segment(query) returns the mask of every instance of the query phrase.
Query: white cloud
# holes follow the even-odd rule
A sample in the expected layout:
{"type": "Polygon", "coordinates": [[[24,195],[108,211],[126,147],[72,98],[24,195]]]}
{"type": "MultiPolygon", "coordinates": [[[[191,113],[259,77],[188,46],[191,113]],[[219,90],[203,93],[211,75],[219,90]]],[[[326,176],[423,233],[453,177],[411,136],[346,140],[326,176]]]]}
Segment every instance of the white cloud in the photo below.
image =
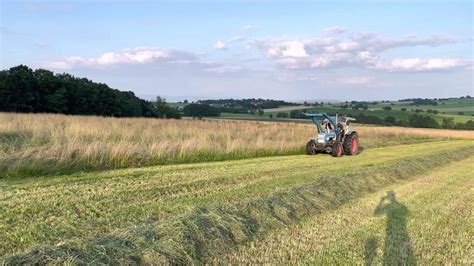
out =
{"type": "MultiPolygon", "coordinates": [[[[269,59],[277,65],[290,69],[320,69],[332,67],[354,67],[392,71],[416,71],[447,70],[453,68],[465,66],[469,66],[471,62],[464,60],[452,58],[442,59],[435,58],[421,59],[393,59],[383,58],[383,52],[390,49],[403,47],[426,46],[432,47],[457,42],[452,38],[434,36],[425,38],[421,38],[416,36],[406,36],[398,38],[385,38],[373,33],[354,33],[341,36],[328,35],[306,38],[292,38],[288,37],[260,39],[249,43],[255,46],[269,59]]],[[[342,33],[343,29],[339,27],[334,27],[326,30],[326,32],[342,33]]]]}
{"type": "Polygon", "coordinates": [[[54,3],[39,3],[39,0],[38,3],[28,3],[24,5],[24,8],[29,11],[34,12],[68,12],[72,10],[72,5],[68,4],[54,3]]]}
{"type": "Polygon", "coordinates": [[[345,42],[341,42],[339,45],[340,50],[344,51],[348,51],[355,50],[359,48],[359,43],[352,41],[349,41],[345,42]]]}
{"type": "Polygon", "coordinates": [[[73,65],[65,61],[53,61],[45,64],[46,67],[54,69],[63,69],[61,70],[71,69],[73,65]]]}
{"type": "Polygon", "coordinates": [[[313,68],[317,68],[324,67],[330,64],[330,59],[326,57],[321,56],[316,58],[312,61],[311,66],[313,68]]]}
{"type": "Polygon", "coordinates": [[[221,49],[226,49],[226,46],[222,41],[218,40],[214,45],[213,47],[217,49],[223,50],[221,49]]]}
{"type": "Polygon", "coordinates": [[[142,47],[131,49],[127,49],[117,52],[108,52],[94,58],[87,58],[79,56],[72,56],[60,60],[49,62],[46,65],[53,68],[68,69],[78,65],[83,66],[106,66],[122,64],[144,64],[162,61],[177,63],[184,63],[196,61],[197,57],[193,54],[189,52],[172,49],[167,49],[167,50],[155,48],[142,47]]]}
{"type": "Polygon", "coordinates": [[[432,36],[434,37],[420,38],[413,36],[407,36],[399,38],[387,38],[377,37],[373,36],[375,37],[361,42],[365,44],[370,48],[375,51],[382,51],[395,48],[405,47],[424,46],[428,46],[433,47],[457,42],[455,39],[451,38],[432,36]]]}
{"type": "Polygon", "coordinates": [[[305,49],[305,46],[303,42],[297,41],[292,41],[288,43],[287,43],[283,49],[282,52],[282,56],[285,57],[308,57],[308,55],[305,49]]]}
{"type": "Polygon", "coordinates": [[[205,71],[209,72],[222,74],[225,73],[233,73],[241,71],[243,68],[239,66],[215,66],[217,67],[206,68],[205,71]]]}
{"type": "Polygon", "coordinates": [[[332,35],[338,35],[343,33],[347,30],[345,28],[338,26],[335,26],[331,27],[324,29],[325,32],[332,35]]]}
{"type": "Polygon", "coordinates": [[[409,58],[398,58],[390,61],[379,62],[376,66],[377,69],[381,69],[391,71],[422,71],[439,70],[443,70],[468,66],[472,63],[466,60],[456,59],[433,58],[431,59],[409,58]]]}
{"type": "MultiPolygon", "coordinates": [[[[149,47],[141,47],[109,52],[93,57],[73,56],[54,61],[48,62],[47,66],[56,69],[69,69],[79,66],[94,67],[118,65],[137,65],[161,62],[166,63],[194,63],[197,70],[215,73],[230,73],[239,71],[243,69],[258,68],[265,71],[270,71],[272,65],[283,71],[301,73],[304,71],[309,72],[322,71],[326,69],[344,69],[351,68],[361,70],[375,70],[389,72],[411,72],[447,70],[471,66],[473,62],[469,59],[449,58],[423,58],[414,56],[414,58],[389,58],[384,52],[391,49],[402,47],[425,46],[429,47],[452,43],[455,39],[435,36],[424,38],[413,36],[406,36],[398,38],[386,38],[373,33],[355,33],[330,35],[324,33],[320,36],[299,38],[286,37],[270,37],[263,39],[237,36],[225,41],[218,40],[213,47],[220,50],[227,49],[229,45],[237,49],[245,49],[244,52],[234,53],[224,62],[215,61],[207,62],[201,61],[207,54],[199,54],[173,49],[164,49],[149,47]],[[256,54],[246,48],[248,46],[256,49],[261,52],[256,54]],[[252,63],[246,62],[248,58],[252,58],[252,63]]],[[[334,27],[326,30],[326,32],[345,32],[346,30],[339,27],[334,27]]],[[[364,81],[354,79],[345,82],[356,84],[364,81]]]]}
{"type": "Polygon", "coordinates": [[[241,26],[241,29],[244,30],[251,30],[255,28],[255,26],[250,24],[248,24],[241,26]]]}

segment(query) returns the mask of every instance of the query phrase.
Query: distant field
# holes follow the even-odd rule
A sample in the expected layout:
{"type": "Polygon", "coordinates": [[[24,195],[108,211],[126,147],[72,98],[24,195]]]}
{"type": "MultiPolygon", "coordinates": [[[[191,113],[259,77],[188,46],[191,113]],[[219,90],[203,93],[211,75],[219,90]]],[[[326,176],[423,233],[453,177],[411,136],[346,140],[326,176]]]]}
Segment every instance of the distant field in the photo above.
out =
{"type": "MultiPolygon", "coordinates": [[[[0,254],[4,255],[0,262],[15,264],[77,263],[82,264],[129,264],[200,263],[217,259],[235,261],[248,258],[247,262],[261,260],[294,262],[296,257],[284,256],[289,253],[297,255],[305,250],[291,249],[293,244],[301,243],[302,249],[313,243],[325,256],[319,257],[315,253],[305,252],[307,260],[341,258],[341,262],[360,257],[361,242],[374,235],[382,240],[383,220],[369,220],[370,212],[387,185],[422,176],[446,176],[448,183],[427,179],[428,185],[411,187],[414,203],[405,203],[414,216],[414,223],[409,223],[409,231],[413,238],[416,253],[434,247],[430,254],[441,251],[431,263],[466,261],[470,253],[459,253],[457,249],[469,244],[465,238],[468,227],[457,227],[457,222],[469,221],[469,215],[471,194],[462,194],[470,190],[456,191],[453,186],[465,184],[471,179],[462,172],[473,164],[464,160],[473,156],[474,140],[452,140],[367,149],[357,156],[341,157],[296,155],[216,162],[176,165],[21,179],[3,179],[0,188],[0,219],[2,227],[0,231],[0,254]],[[267,234],[301,222],[303,227],[289,230],[302,230],[299,238],[288,237],[286,231],[280,235],[286,245],[278,248],[278,243],[249,246],[248,256],[244,246],[257,238],[265,241],[267,234]],[[441,218],[449,218],[443,227],[436,216],[427,220],[420,219],[418,212],[431,213],[429,209],[445,202],[453,202],[453,207],[444,204],[441,210],[451,211],[452,215],[441,213],[441,218]],[[325,211],[343,207],[340,216],[351,210],[351,200],[366,196],[361,212],[353,211],[346,216],[347,228],[337,220],[337,213],[325,211]],[[320,224],[307,219],[320,213],[336,219],[324,218],[329,222],[320,224]],[[440,198],[433,194],[425,199],[422,193],[433,191],[446,184],[440,198]],[[448,232],[451,237],[462,236],[453,247],[442,232],[448,232]],[[364,229],[364,219],[374,223],[374,228],[364,229]],[[335,225],[319,234],[320,226],[335,225]],[[235,256],[225,254],[232,254],[240,247],[244,248],[235,256]],[[438,242],[424,238],[439,236],[438,242]],[[453,162],[453,168],[441,170],[453,162]],[[434,168],[445,172],[431,172],[434,168]],[[338,231],[338,226],[348,231],[338,231]],[[380,190],[377,195],[368,194],[380,190]],[[416,231],[428,234],[417,235],[416,231]]],[[[394,188],[403,203],[407,194],[394,188]]]]}
{"type": "MultiPolygon", "coordinates": [[[[236,121],[204,120],[172,120],[133,118],[125,119],[77,116],[29,114],[16,114],[0,113],[0,177],[21,177],[70,172],[167,164],[223,160],[277,155],[302,154],[308,139],[314,136],[315,128],[313,124],[236,121]]],[[[423,140],[458,138],[474,138],[474,132],[461,131],[432,130],[359,126],[356,130],[360,133],[362,145],[368,148],[399,144],[413,143],[423,140]]]]}
{"type": "Polygon", "coordinates": [[[308,109],[309,107],[301,105],[299,106],[285,106],[277,108],[264,109],[264,112],[267,113],[288,112],[286,111],[299,110],[308,109]]]}
{"type": "Polygon", "coordinates": [[[293,110],[300,110],[308,112],[315,112],[338,113],[344,115],[354,116],[362,113],[366,115],[376,116],[382,119],[388,116],[392,116],[398,120],[408,120],[410,116],[417,113],[411,110],[421,109],[425,111],[416,114],[433,117],[437,122],[441,124],[444,118],[452,117],[457,122],[465,123],[470,120],[474,120],[474,99],[453,99],[451,100],[439,101],[439,104],[435,106],[431,105],[421,105],[419,106],[413,105],[409,102],[397,102],[399,101],[385,103],[369,104],[368,110],[358,109],[360,110],[353,110],[350,108],[341,108],[340,105],[345,103],[331,104],[326,104],[323,106],[312,107],[298,106],[291,106],[269,109],[264,109],[265,114],[263,116],[247,114],[234,114],[226,113],[220,114],[222,118],[244,119],[259,120],[271,120],[268,114],[273,114],[273,120],[281,121],[285,121],[289,119],[280,119],[276,118],[276,114],[280,112],[286,112],[288,113],[293,110]],[[433,114],[427,113],[427,109],[438,110],[439,114],[433,114]],[[383,110],[385,106],[389,106],[393,109],[391,111],[383,110]],[[406,108],[406,111],[401,111],[402,108],[406,108]],[[462,115],[458,114],[462,111],[462,115]]]}
{"type": "Polygon", "coordinates": [[[435,106],[426,105],[422,106],[414,106],[409,103],[405,103],[403,102],[394,106],[398,108],[406,108],[409,110],[412,108],[417,108],[438,110],[440,112],[444,112],[447,114],[458,114],[458,112],[464,112],[468,116],[474,114],[474,99],[454,99],[439,101],[439,104],[435,106]]]}
{"type": "Polygon", "coordinates": [[[348,115],[356,115],[362,113],[368,115],[376,116],[383,119],[388,116],[392,116],[398,120],[408,120],[410,116],[416,113],[409,108],[418,109],[423,109],[426,111],[416,114],[431,116],[441,124],[443,117],[450,117],[454,118],[455,122],[461,122],[465,123],[469,120],[474,120],[474,117],[469,115],[445,114],[431,114],[426,112],[427,109],[436,109],[427,106],[421,107],[409,106],[405,106],[407,109],[407,111],[401,111],[402,105],[389,105],[392,107],[392,111],[383,110],[382,107],[385,106],[390,106],[388,105],[373,106],[375,107],[369,106],[369,110],[360,110],[344,109],[335,106],[315,107],[309,110],[314,110],[320,112],[334,113],[338,112],[339,114],[348,115]]]}

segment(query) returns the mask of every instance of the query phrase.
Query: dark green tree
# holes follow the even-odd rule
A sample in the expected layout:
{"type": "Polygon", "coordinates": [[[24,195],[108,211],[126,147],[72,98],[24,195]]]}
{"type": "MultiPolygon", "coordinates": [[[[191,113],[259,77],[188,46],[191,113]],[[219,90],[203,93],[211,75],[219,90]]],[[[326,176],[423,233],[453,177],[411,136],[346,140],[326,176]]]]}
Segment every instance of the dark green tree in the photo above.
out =
{"type": "Polygon", "coordinates": [[[454,120],[454,118],[450,117],[448,118],[443,118],[442,127],[446,129],[452,129],[454,128],[456,124],[454,120]]]}
{"type": "Polygon", "coordinates": [[[68,109],[68,101],[67,90],[63,87],[58,89],[54,92],[46,96],[46,110],[50,112],[57,113],[67,113],[68,109]]]}
{"type": "Polygon", "coordinates": [[[217,116],[221,115],[219,109],[209,105],[205,104],[188,104],[183,108],[184,116],[189,116],[195,118],[199,118],[207,116],[217,116]]]}
{"type": "Polygon", "coordinates": [[[384,122],[389,125],[394,125],[396,124],[396,120],[395,117],[391,116],[388,116],[384,118],[384,122]]]}
{"type": "Polygon", "coordinates": [[[410,115],[408,125],[412,127],[431,128],[439,128],[439,124],[438,123],[435,119],[430,116],[426,116],[415,114],[411,116],[410,115]]]}

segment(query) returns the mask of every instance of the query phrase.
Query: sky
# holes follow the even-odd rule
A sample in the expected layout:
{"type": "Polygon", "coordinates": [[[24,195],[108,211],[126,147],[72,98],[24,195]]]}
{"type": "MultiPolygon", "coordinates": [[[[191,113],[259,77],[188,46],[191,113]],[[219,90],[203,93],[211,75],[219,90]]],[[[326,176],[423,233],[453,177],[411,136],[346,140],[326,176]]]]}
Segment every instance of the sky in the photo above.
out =
{"type": "Polygon", "coordinates": [[[113,88],[135,92],[139,97],[150,98],[160,95],[170,100],[221,98],[265,98],[289,100],[335,99],[340,100],[393,100],[417,97],[428,98],[473,95],[473,35],[473,1],[402,0],[396,1],[248,1],[226,0],[216,1],[22,1],[0,0],[0,67],[6,69],[20,64],[71,74],[107,84],[113,88]]]}

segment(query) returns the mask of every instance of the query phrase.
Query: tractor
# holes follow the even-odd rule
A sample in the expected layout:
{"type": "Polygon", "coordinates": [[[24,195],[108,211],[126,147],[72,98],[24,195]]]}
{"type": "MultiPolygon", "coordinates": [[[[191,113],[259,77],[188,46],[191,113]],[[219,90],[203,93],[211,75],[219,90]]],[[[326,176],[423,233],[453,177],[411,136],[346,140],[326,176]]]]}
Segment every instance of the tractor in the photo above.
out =
{"type": "Polygon", "coordinates": [[[309,140],[306,147],[306,153],[309,155],[313,155],[324,152],[326,153],[330,153],[335,157],[341,157],[343,154],[348,155],[356,155],[359,151],[359,144],[357,132],[352,129],[350,122],[356,120],[353,118],[339,116],[337,113],[336,116],[330,116],[325,113],[305,113],[305,115],[311,119],[316,126],[317,130],[316,137],[309,140]]]}

